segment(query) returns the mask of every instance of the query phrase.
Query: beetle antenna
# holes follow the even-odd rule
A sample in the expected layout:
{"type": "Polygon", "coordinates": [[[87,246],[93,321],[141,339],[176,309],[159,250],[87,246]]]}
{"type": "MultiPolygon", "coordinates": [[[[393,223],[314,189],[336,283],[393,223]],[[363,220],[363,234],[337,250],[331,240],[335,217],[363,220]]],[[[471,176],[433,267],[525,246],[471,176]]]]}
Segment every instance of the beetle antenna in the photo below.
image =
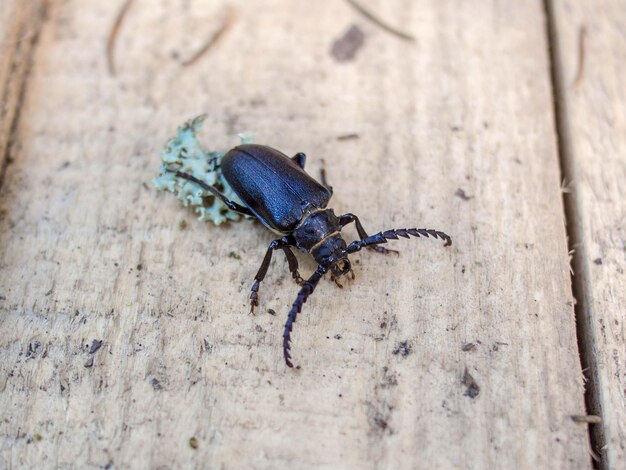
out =
{"type": "Polygon", "coordinates": [[[178,170],[170,169],[169,168],[164,171],[175,174],[178,177],[183,179],[194,183],[198,185],[203,189],[210,192],[220,198],[224,196],[213,187],[201,180],[197,178],[190,174],[182,172],[178,170]]]}
{"type": "Polygon", "coordinates": [[[216,197],[220,199],[227,208],[233,211],[247,216],[254,217],[254,214],[248,208],[230,200],[216,188],[195,177],[192,175],[177,170],[169,169],[165,169],[166,172],[175,174],[178,177],[196,184],[216,197]]]}
{"type": "Polygon", "coordinates": [[[289,352],[291,339],[290,335],[298,313],[300,313],[304,304],[308,298],[314,291],[319,281],[329,268],[329,266],[319,265],[314,274],[304,283],[297,296],[289,313],[287,321],[285,325],[283,337],[283,348],[285,361],[287,366],[292,367],[291,356],[289,352]]]}
{"type": "Polygon", "coordinates": [[[369,246],[387,243],[390,238],[396,240],[400,237],[406,238],[423,236],[424,237],[428,237],[439,238],[445,241],[444,246],[450,246],[452,243],[451,237],[443,232],[431,229],[420,229],[413,228],[409,229],[394,229],[378,233],[367,237],[361,240],[352,242],[344,251],[349,254],[359,251],[363,248],[369,246]]]}

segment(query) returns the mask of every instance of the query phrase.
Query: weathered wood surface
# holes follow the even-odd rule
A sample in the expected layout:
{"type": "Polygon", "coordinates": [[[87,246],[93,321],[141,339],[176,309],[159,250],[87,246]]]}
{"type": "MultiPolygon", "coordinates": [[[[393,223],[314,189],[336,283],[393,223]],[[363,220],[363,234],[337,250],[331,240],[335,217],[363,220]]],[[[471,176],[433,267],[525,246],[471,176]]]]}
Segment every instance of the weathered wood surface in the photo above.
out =
{"type": "Polygon", "coordinates": [[[582,376],[578,359],[542,2],[367,2],[379,15],[414,35],[416,42],[402,41],[373,25],[345,3],[274,0],[252,8],[248,2],[231,2],[235,20],[213,48],[187,68],[181,65],[215,33],[229,14],[222,2],[133,2],[120,29],[115,54],[116,76],[109,75],[104,54],[109,32],[122,2],[51,2],[39,38],[0,195],[3,214],[0,224],[0,409],[0,456],[3,467],[69,466],[257,468],[583,468],[590,465],[586,428],[569,417],[584,412],[582,376]],[[159,165],[158,151],[183,120],[206,111],[210,114],[203,138],[208,147],[225,149],[237,142],[236,131],[254,131],[257,140],[291,152],[307,151],[309,172],[317,173],[324,158],[337,211],[358,213],[369,230],[419,225],[443,229],[455,238],[451,250],[429,239],[397,242],[400,258],[364,253],[355,256],[357,279],[342,290],[324,281],[304,309],[294,331],[294,357],[301,370],[289,370],[283,365],[280,343],[285,315],[297,292],[279,255],[261,289],[260,314],[248,316],[247,291],[272,234],[250,221],[216,228],[195,221],[170,194],[157,194],[149,184],[159,165]],[[366,35],[354,58],[340,62],[331,56],[332,44],[354,24],[366,35]],[[93,340],[103,340],[103,347],[89,355],[93,340]],[[353,133],[360,137],[340,141],[336,137],[353,133]],[[406,356],[397,348],[407,341],[406,356]]]}
{"type": "Polygon", "coordinates": [[[36,0],[20,3],[8,0],[0,3],[0,24],[4,25],[0,32],[0,169],[0,181],[3,175],[6,159],[9,154],[9,148],[21,106],[25,85],[32,61],[32,55],[45,14],[45,5],[41,2],[36,0]]]}
{"type": "Polygon", "coordinates": [[[624,83],[626,76],[626,10],[622,1],[604,0],[599,2],[554,1],[554,16],[557,36],[559,83],[561,98],[562,141],[572,194],[568,196],[573,207],[573,232],[576,254],[575,274],[578,279],[582,324],[588,355],[594,359],[589,365],[593,378],[590,382],[593,411],[601,414],[604,424],[596,426],[598,450],[606,468],[626,468],[626,340],[624,312],[626,308],[626,282],[624,271],[626,240],[626,211],[624,186],[626,182],[626,89],[624,83]]]}

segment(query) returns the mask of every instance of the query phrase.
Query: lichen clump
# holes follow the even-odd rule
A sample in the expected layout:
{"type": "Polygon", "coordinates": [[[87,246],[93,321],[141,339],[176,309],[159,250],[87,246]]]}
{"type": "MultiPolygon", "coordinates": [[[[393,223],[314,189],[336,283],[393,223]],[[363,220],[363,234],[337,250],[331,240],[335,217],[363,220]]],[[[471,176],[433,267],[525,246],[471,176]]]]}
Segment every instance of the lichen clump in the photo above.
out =
{"type": "MultiPolygon", "coordinates": [[[[227,221],[237,221],[241,219],[242,215],[232,211],[218,198],[195,183],[176,176],[172,171],[178,171],[187,173],[219,190],[229,199],[239,203],[242,203],[223,177],[221,170],[221,163],[224,153],[217,151],[205,151],[198,142],[197,136],[207,115],[201,115],[187,122],[180,127],[175,137],[168,141],[165,148],[161,153],[162,164],[159,176],[153,179],[154,186],[160,190],[165,190],[175,193],[184,206],[191,206],[195,212],[199,215],[198,219],[202,221],[210,221],[217,225],[227,221]]],[[[251,143],[251,138],[246,135],[240,134],[241,143],[251,143]]]]}

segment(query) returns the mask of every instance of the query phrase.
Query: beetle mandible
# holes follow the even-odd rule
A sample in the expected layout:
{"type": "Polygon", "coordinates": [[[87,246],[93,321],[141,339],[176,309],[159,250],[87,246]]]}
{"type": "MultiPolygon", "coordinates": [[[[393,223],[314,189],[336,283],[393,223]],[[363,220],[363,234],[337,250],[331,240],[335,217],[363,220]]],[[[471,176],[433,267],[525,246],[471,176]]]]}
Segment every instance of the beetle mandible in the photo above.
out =
{"type": "Polygon", "coordinates": [[[238,146],[227,152],[222,159],[222,174],[244,205],[228,199],[218,188],[211,186],[189,174],[175,170],[168,170],[177,176],[197,184],[221,199],[230,210],[255,218],[281,237],[271,242],[252,285],[250,297],[251,313],[258,304],[258,293],[260,284],[265,277],[274,251],[282,249],[286,257],[292,277],[301,287],[289,313],[284,329],[283,340],[283,350],[286,366],[293,367],[290,352],[291,333],[296,317],[324,274],[330,271],[332,280],[338,283],[337,278],[350,273],[354,276],[348,256],[366,247],[381,253],[388,253],[392,251],[380,246],[390,239],[430,236],[444,240],[447,247],[452,243],[450,236],[440,231],[429,229],[392,229],[369,236],[356,215],[349,213],[337,217],[333,210],[326,208],[333,193],[332,188],[326,183],[323,172],[321,184],[304,171],[306,157],[304,153],[298,153],[291,158],[272,148],[260,145],[248,144],[238,146]],[[298,262],[290,247],[295,247],[312,256],[318,264],[314,274],[305,282],[298,272],[298,262]],[[348,245],[341,236],[342,227],[354,222],[360,239],[348,245]]]}

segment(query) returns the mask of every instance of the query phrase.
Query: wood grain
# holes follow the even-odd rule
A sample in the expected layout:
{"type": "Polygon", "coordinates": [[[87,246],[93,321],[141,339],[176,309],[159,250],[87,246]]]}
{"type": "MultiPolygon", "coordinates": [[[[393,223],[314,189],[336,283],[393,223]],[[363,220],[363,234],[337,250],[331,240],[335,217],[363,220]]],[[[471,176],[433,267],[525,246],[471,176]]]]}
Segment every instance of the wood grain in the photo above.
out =
{"type": "Polygon", "coordinates": [[[626,91],[624,84],[626,73],[626,38],[623,27],[626,17],[623,2],[605,0],[592,3],[564,1],[553,1],[558,59],[559,81],[564,156],[570,180],[573,236],[575,244],[575,272],[580,300],[579,313],[592,378],[590,385],[591,411],[601,415],[604,424],[594,426],[598,447],[596,451],[603,458],[603,468],[624,468],[626,464],[626,341],[624,313],[626,306],[626,281],[624,273],[626,242],[626,213],[624,185],[626,178],[626,91]]]}
{"type": "Polygon", "coordinates": [[[43,1],[31,0],[22,2],[7,0],[0,3],[0,24],[6,25],[0,32],[0,178],[0,185],[4,176],[12,143],[11,138],[14,133],[18,121],[27,78],[32,62],[32,53],[39,37],[39,32],[45,16],[45,5],[43,1]]]}
{"type": "MultiPolygon", "coordinates": [[[[258,7],[231,1],[237,19],[214,47],[188,68],[180,64],[221,27],[227,7],[218,1],[134,3],[116,38],[116,77],[107,73],[105,51],[109,30],[123,2],[93,1],[87,7],[79,1],[52,2],[35,54],[1,198],[4,217],[0,223],[0,408],[7,411],[0,425],[0,456],[4,467],[72,466],[258,468],[583,468],[590,465],[586,428],[569,417],[584,414],[583,385],[578,359],[559,176],[542,2],[367,2],[367,8],[417,39],[411,44],[382,31],[345,3],[271,0],[258,7]],[[306,305],[293,333],[296,371],[285,368],[280,343],[286,313],[297,292],[281,256],[274,261],[260,292],[260,314],[249,317],[247,301],[250,284],[272,235],[259,224],[244,222],[218,228],[197,223],[172,195],[156,193],[149,185],[159,165],[158,151],[180,122],[206,111],[209,115],[203,137],[208,148],[226,149],[237,142],[236,131],[253,131],[257,140],[288,152],[307,151],[307,170],[316,175],[324,159],[337,211],[358,213],[368,231],[410,226],[437,228],[453,235],[451,250],[432,240],[398,241],[399,258],[362,253],[354,257],[357,279],[340,290],[326,280],[306,305]],[[333,42],[355,23],[366,36],[354,60],[338,63],[330,53],[333,42]],[[90,355],[94,340],[103,340],[102,347],[90,355]]],[[[302,257],[302,272],[311,273],[314,264],[302,257]]]]}

